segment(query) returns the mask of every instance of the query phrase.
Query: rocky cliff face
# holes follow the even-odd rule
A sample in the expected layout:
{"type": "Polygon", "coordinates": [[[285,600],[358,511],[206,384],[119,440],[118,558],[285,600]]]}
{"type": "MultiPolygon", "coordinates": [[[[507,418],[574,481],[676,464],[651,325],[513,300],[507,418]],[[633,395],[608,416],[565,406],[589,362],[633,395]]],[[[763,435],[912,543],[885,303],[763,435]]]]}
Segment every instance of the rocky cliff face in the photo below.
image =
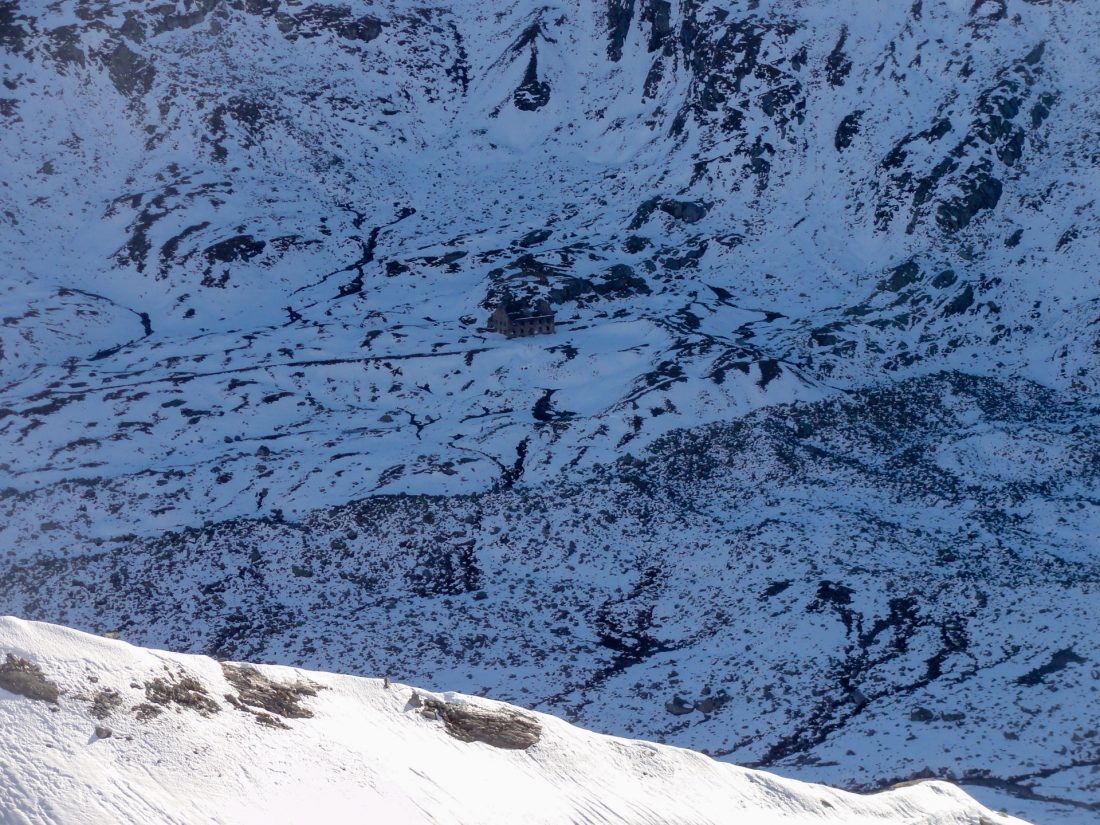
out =
{"type": "Polygon", "coordinates": [[[293,3],[268,0],[27,4],[0,1],[0,144],[8,172],[0,189],[3,319],[0,329],[0,607],[180,647],[331,667],[333,659],[522,698],[616,732],[635,731],[864,787],[924,770],[962,775],[1023,797],[1064,797],[1059,817],[1095,804],[1085,676],[1098,654],[1080,618],[1095,578],[1098,260],[1094,72],[1100,17],[1088,4],[1006,0],[818,5],[786,0],[529,4],[293,3]],[[555,303],[557,336],[509,342],[482,329],[487,309],[506,291],[555,303]],[[1061,721],[1022,732],[1036,689],[1057,694],[1061,721]],[[912,745],[954,738],[958,726],[974,734],[966,756],[912,745]],[[421,614],[462,631],[468,643],[418,629],[421,614]],[[767,686],[770,704],[747,708],[729,698],[767,686]],[[764,633],[773,613],[789,617],[785,644],[764,633]],[[364,654],[364,635],[396,640],[364,654]]]}

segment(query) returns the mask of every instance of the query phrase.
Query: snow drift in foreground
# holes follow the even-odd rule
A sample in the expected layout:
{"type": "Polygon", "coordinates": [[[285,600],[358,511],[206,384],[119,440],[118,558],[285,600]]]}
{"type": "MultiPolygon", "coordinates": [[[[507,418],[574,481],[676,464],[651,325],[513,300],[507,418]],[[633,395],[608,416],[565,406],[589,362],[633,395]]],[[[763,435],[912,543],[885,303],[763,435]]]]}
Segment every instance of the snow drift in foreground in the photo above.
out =
{"type": "Polygon", "coordinates": [[[586,732],[555,718],[492,701],[450,693],[435,694],[381,681],[271,666],[234,665],[203,657],[147,650],[51,625],[0,617],[0,823],[141,823],[342,822],[599,823],[823,822],[1009,825],[1020,821],[992,813],[950,784],[929,781],[866,797],[724,764],[690,751],[586,732]]]}

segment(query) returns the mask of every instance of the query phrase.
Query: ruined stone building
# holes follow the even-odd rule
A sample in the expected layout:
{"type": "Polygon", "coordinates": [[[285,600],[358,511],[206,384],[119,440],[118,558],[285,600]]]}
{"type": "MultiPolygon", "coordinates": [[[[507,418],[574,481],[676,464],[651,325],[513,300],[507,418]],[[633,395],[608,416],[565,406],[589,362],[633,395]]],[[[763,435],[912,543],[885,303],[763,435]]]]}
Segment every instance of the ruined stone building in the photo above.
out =
{"type": "Polygon", "coordinates": [[[555,330],[555,315],[548,302],[544,298],[536,303],[533,309],[529,306],[507,298],[495,307],[487,322],[489,330],[503,334],[510,338],[544,334],[553,334],[555,330]]]}

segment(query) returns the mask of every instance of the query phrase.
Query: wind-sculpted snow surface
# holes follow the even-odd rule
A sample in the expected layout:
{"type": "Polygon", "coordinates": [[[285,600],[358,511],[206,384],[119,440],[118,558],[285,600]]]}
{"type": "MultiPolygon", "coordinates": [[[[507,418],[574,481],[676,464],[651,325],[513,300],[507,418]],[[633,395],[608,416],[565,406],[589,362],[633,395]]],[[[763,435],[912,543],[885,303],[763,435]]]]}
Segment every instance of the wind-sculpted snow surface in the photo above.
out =
{"type": "Polygon", "coordinates": [[[265,666],[249,669],[272,684],[310,684],[308,717],[263,717],[237,698],[237,685],[225,676],[227,666],[206,658],[145,650],[51,626],[0,617],[0,650],[31,661],[56,684],[61,698],[53,705],[0,688],[0,824],[9,825],[252,823],[349,822],[424,823],[667,823],[842,823],[854,825],[1025,825],[984,808],[953,786],[940,782],[921,783],[865,797],[720,763],[690,751],[587,732],[555,718],[452,692],[436,695],[383,681],[265,666]],[[454,733],[452,719],[480,720],[476,728],[518,727],[532,734],[521,740],[494,744],[454,733]],[[167,681],[205,699],[205,705],[149,701],[150,685],[167,681]],[[98,698],[113,696],[108,713],[96,712],[98,698]]]}
{"type": "Polygon", "coordinates": [[[1100,310],[1097,124],[1100,5],[1020,0],[807,3],[799,0],[434,3],[192,0],[164,3],[0,0],[0,153],[0,606],[9,611],[184,650],[368,673],[513,698],[611,733],[643,735],[860,789],[926,774],[956,778],[990,799],[1042,821],[1083,822],[1097,813],[1096,667],[1100,310]],[[558,316],[555,336],[508,340],[484,328],[489,308],[505,293],[550,300],[558,316]]]}

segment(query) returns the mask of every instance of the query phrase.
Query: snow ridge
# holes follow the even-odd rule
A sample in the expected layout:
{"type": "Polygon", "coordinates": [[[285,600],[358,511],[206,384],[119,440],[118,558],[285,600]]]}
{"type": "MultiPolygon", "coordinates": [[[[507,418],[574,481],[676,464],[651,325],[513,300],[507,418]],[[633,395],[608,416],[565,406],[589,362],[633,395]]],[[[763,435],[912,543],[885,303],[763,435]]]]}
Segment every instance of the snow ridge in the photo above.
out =
{"type": "Polygon", "coordinates": [[[927,782],[864,797],[719,763],[691,751],[589,733],[550,716],[523,711],[489,700],[450,693],[434,694],[383,681],[269,666],[235,666],[200,657],[146,650],[62,628],[0,617],[0,822],[4,825],[127,825],[223,823],[379,822],[398,823],[595,823],[703,825],[722,823],[841,823],[859,825],[1022,825],[1021,821],[993,813],[945,782],[927,782]],[[524,747],[505,747],[457,737],[434,709],[486,719],[523,719],[538,739],[524,747]],[[242,692],[233,671],[247,670],[253,683],[307,690],[295,715],[256,715],[257,695],[242,692]],[[33,698],[10,680],[14,660],[57,688],[57,699],[33,698]]]}

